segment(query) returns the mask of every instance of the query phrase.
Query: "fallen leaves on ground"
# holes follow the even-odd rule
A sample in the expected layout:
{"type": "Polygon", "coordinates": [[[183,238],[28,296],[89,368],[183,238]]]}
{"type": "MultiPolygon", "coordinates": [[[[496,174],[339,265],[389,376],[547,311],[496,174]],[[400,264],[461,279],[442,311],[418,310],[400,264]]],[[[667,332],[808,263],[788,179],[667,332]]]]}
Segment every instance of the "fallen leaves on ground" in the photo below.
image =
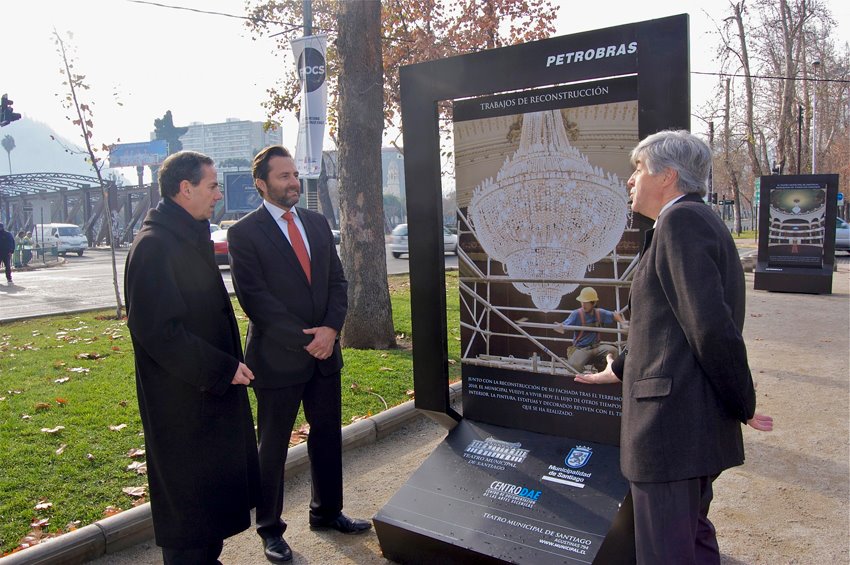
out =
{"type": "Polygon", "coordinates": [[[63,443],[55,451],[56,455],[61,455],[64,451],[68,445],[63,443]]]}
{"type": "Polygon", "coordinates": [[[297,429],[292,431],[290,437],[290,446],[300,444],[308,438],[310,430],[309,424],[304,423],[297,429]]]}
{"type": "Polygon", "coordinates": [[[37,510],[43,510],[51,508],[53,504],[45,499],[42,499],[35,505],[34,509],[37,510]]]}
{"type": "Polygon", "coordinates": [[[121,509],[111,505],[105,508],[103,512],[103,516],[105,517],[109,517],[117,514],[123,511],[121,509]]]}
{"type": "Polygon", "coordinates": [[[86,359],[91,360],[96,360],[102,358],[106,356],[95,352],[87,352],[81,353],[76,355],[74,358],[84,360],[86,359]]]}
{"type": "Polygon", "coordinates": [[[70,377],[61,377],[63,378],[58,378],[54,380],[54,383],[61,384],[62,384],[69,381],[70,379],[70,377]]]}
{"type": "Polygon", "coordinates": [[[145,451],[144,449],[136,448],[135,448],[128,450],[127,457],[136,459],[134,458],[144,457],[145,455],[145,451]]]}
{"type": "Polygon", "coordinates": [[[41,428],[41,432],[45,433],[54,434],[60,432],[60,431],[65,429],[65,427],[60,425],[57,426],[53,428],[41,428]]]}
{"type": "Polygon", "coordinates": [[[132,497],[136,498],[145,496],[146,490],[146,486],[142,486],[132,487],[126,487],[122,488],[122,492],[132,497]]]}
{"type": "Polygon", "coordinates": [[[146,461],[135,461],[126,467],[127,471],[133,471],[141,475],[145,475],[147,471],[146,465],[146,461]]]}
{"type": "Polygon", "coordinates": [[[114,431],[120,431],[127,427],[127,423],[121,423],[123,424],[115,425],[111,425],[109,426],[109,430],[114,431]]]}

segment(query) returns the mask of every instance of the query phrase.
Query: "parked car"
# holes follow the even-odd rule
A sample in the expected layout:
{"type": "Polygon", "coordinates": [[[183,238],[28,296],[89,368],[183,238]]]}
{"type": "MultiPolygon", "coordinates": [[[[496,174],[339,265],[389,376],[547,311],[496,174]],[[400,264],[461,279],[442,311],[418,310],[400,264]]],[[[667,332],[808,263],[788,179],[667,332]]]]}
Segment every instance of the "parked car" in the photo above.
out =
{"type": "Polygon", "coordinates": [[[331,229],[331,230],[334,240],[335,245],[339,245],[340,243],[340,231],[335,229],[331,229]]]}
{"type": "Polygon", "coordinates": [[[210,223],[210,233],[213,233],[220,230],[221,228],[218,224],[212,223],[210,223]]]}
{"type": "Polygon", "coordinates": [[[229,265],[229,256],[227,236],[227,229],[219,229],[211,234],[211,239],[213,243],[215,257],[217,265],[229,265]]]}
{"type": "Polygon", "coordinates": [[[836,220],[836,229],[835,250],[841,250],[850,251],[850,224],[843,219],[839,217],[836,220]]]}
{"type": "Polygon", "coordinates": [[[228,229],[231,226],[237,222],[239,220],[224,220],[220,222],[219,227],[224,230],[228,229]]]}
{"type": "MultiPolygon", "coordinates": [[[[409,254],[408,243],[408,228],[407,224],[399,224],[392,230],[390,240],[390,250],[393,257],[398,258],[403,254],[409,254]]],[[[443,227],[443,239],[444,253],[457,254],[458,236],[450,232],[447,228],[443,227]]]]}

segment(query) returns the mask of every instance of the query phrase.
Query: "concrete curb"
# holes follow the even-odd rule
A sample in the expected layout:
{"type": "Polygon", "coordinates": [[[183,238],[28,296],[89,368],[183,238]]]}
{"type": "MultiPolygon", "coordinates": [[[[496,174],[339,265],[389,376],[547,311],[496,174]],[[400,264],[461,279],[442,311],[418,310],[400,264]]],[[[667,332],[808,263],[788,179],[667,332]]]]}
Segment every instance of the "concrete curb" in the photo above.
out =
{"type": "MultiPolygon", "coordinates": [[[[108,554],[112,554],[153,538],[153,530],[150,503],[146,503],[89,525],[0,559],[1,565],[72,565],[86,562],[108,554]]],[[[415,418],[425,416],[418,411],[412,400],[351,424],[342,427],[342,447],[344,451],[372,444],[392,433],[415,418]]],[[[289,449],[285,471],[289,474],[298,473],[309,468],[309,461],[306,442],[289,449]]],[[[461,394],[461,382],[449,385],[450,400],[454,402],[461,394]]]]}

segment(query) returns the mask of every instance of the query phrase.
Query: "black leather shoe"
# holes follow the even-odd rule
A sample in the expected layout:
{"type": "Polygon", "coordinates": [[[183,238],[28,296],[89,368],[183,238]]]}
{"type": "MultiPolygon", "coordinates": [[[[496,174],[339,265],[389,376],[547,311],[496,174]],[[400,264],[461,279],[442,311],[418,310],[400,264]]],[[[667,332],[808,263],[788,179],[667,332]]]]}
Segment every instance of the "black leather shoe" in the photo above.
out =
{"type": "Polygon", "coordinates": [[[310,530],[327,530],[331,529],[346,534],[359,534],[367,531],[371,529],[372,525],[370,521],[350,518],[341,513],[335,519],[323,521],[310,520],[310,530]]]}
{"type": "Polygon", "coordinates": [[[271,537],[269,538],[263,538],[263,544],[265,557],[272,563],[283,563],[291,561],[293,556],[290,546],[285,541],[282,537],[271,537]]]}

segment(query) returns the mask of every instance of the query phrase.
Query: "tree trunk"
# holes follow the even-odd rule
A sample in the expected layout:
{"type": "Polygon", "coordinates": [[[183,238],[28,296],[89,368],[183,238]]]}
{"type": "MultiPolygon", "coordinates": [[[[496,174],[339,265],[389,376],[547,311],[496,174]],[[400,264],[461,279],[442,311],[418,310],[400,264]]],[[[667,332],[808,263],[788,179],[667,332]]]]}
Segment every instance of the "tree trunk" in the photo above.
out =
{"type": "Polygon", "coordinates": [[[741,51],[740,56],[743,69],[746,98],[746,110],[747,145],[751,168],[754,177],[758,177],[763,174],[756,147],[756,138],[754,124],[754,101],[753,90],[748,49],[742,16],[744,4],[743,0],[733,5],[734,17],[737,25],[741,51]]]}
{"type": "Polygon", "coordinates": [[[387,279],[385,242],[383,228],[381,149],[383,122],[383,75],[381,49],[381,3],[368,0],[350,0],[339,4],[337,49],[339,58],[339,175],[341,229],[346,234],[341,243],[341,254],[349,286],[349,302],[348,313],[341,337],[343,347],[386,349],[396,345],[387,279]]]}
{"type": "Polygon", "coordinates": [[[317,191],[319,199],[320,209],[322,213],[328,221],[332,229],[338,229],[336,217],[329,193],[328,186],[328,181],[327,170],[325,166],[325,159],[323,155],[320,175],[317,184],[317,191]]]}
{"type": "Polygon", "coordinates": [[[740,201],[741,197],[738,177],[732,162],[731,157],[730,145],[731,141],[730,118],[730,80],[728,77],[725,82],[725,106],[724,129],[724,162],[732,187],[733,193],[734,228],[736,233],[740,234],[742,230],[741,226],[740,211],[740,201]]]}

